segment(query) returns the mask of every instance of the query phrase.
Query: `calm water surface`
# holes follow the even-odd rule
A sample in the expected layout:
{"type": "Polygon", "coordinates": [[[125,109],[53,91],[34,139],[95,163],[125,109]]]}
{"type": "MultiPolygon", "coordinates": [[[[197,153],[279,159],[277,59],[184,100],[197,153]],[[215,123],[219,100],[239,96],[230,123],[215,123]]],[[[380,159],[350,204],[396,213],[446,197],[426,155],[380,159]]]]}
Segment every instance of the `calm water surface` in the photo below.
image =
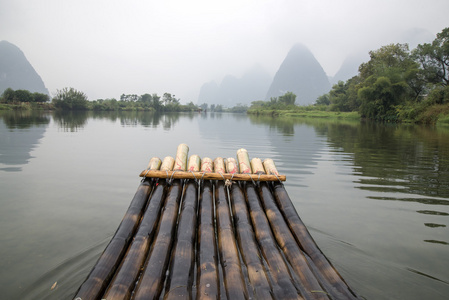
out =
{"type": "Polygon", "coordinates": [[[116,230],[140,182],[138,175],[146,166],[151,157],[175,156],[177,144],[188,143],[191,155],[235,157],[236,150],[244,146],[252,157],[272,158],[282,174],[287,175],[286,187],[300,215],[321,249],[355,291],[365,299],[448,299],[449,290],[449,128],[330,122],[319,120],[287,120],[228,114],[178,114],[158,115],[147,113],[111,113],[43,114],[27,112],[12,113],[0,112],[0,299],[70,299],[85,278],[116,230]]]}

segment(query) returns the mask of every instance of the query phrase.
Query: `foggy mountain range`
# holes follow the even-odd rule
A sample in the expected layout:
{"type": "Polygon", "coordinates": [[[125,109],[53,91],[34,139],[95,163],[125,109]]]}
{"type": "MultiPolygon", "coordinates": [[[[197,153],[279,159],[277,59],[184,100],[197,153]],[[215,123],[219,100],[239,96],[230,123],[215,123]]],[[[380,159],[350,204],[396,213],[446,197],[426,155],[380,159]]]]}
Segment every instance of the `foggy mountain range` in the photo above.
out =
{"type": "MultiPolygon", "coordinates": [[[[290,91],[297,95],[296,104],[303,105],[312,104],[321,95],[325,94],[330,90],[333,79],[328,77],[320,64],[309,49],[305,45],[299,44],[295,44],[291,49],[280,66],[274,77],[272,77],[260,67],[254,68],[249,71],[240,79],[230,75],[226,76],[219,85],[214,80],[204,84],[201,88],[198,99],[198,103],[221,104],[227,107],[232,107],[239,103],[247,105],[256,100],[270,100],[271,97],[278,97],[290,91]]],[[[361,62],[356,59],[347,59],[336,75],[337,80],[346,80],[357,74],[357,69],[361,62]],[[357,63],[355,71],[353,67],[357,63]]]]}
{"type": "MultiPolygon", "coordinates": [[[[260,65],[255,65],[244,73],[242,77],[238,78],[232,75],[225,76],[219,84],[215,80],[202,84],[196,104],[220,104],[226,107],[232,107],[238,104],[250,105],[252,101],[261,100],[269,101],[271,97],[278,97],[290,91],[297,95],[296,104],[301,105],[313,104],[317,98],[330,90],[332,85],[340,81],[345,81],[357,74],[360,64],[369,60],[368,51],[360,51],[347,56],[337,73],[332,77],[328,76],[311,51],[304,44],[296,44],[289,51],[274,76],[269,73],[260,65]]],[[[25,57],[24,53],[16,46],[6,41],[0,41],[0,95],[7,88],[28,90],[32,92],[49,93],[42,79],[25,57]]],[[[411,49],[422,43],[430,42],[435,38],[428,30],[414,28],[401,34],[391,43],[408,43],[411,49]]]]}
{"type": "Polygon", "coordinates": [[[0,96],[6,88],[11,88],[14,90],[23,89],[28,90],[31,92],[37,92],[49,95],[49,92],[42,79],[29,62],[22,51],[16,46],[6,41],[0,41],[0,96]]]}
{"type": "Polygon", "coordinates": [[[266,95],[267,86],[269,86],[272,81],[272,76],[260,66],[255,66],[249,70],[240,78],[230,75],[225,76],[219,86],[215,81],[212,81],[202,85],[198,98],[198,104],[206,103],[211,104],[220,104],[229,107],[239,104],[247,104],[257,99],[264,99],[266,95]]]}
{"type": "MultiPolygon", "coordinates": [[[[311,51],[305,45],[299,44],[295,44],[290,50],[273,78],[269,80],[270,76],[267,72],[260,68],[260,74],[256,74],[253,70],[247,73],[240,79],[227,75],[219,85],[214,81],[203,84],[198,99],[198,104],[204,103],[213,104],[221,104],[227,107],[232,107],[239,103],[241,104],[248,105],[253,101],[260,100],[268,100],[272,97],[278,97],[290,91],[297,94],[296,105],[306,105],[314,103],[318,97],[329,92],[332,86],[340,81],[345,81],[357,75],[360,64],[369,60],[369,50],[356,52],[348,55],[334,76],[327,76],[321,65],[316,59],[311,51]],[[262,76],[263,80],[251,84],[249,79],[258,80],[258,76],[262,76]]],[[[418,28],[414,28],[400,34],[393,43],[408,43],[410,50],[415,48],[419,44],[431,42],[435,37],[427,30],[418,28]]]]}

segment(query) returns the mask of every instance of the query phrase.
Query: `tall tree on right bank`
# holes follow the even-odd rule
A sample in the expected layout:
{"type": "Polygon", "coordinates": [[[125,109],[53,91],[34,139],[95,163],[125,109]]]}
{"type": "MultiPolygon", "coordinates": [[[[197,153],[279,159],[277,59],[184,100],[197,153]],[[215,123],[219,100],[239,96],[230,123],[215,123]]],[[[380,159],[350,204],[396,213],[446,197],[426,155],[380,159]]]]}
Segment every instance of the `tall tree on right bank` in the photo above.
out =
{"type": "Polygon", "coordinates": [[[415,60],[419,62],[421,66],[423,76],[428,83],[432,85],[429,97],[431,101],[438,104],[449,103],[449,27],[444,29],[439,33],[437,35],[436,39],[431,43],[427,43],[417,46],[417,48],[413,50],[412,54],[415,60]]]}
{"type": "Polygon", "coordinates": [[[359,69],[359,74],[361,82],[359,86],[358,95],[361,101],[360,112],[362,116],[372,119],[391,121],[395,121],[396,115],[395,106],[405,102],[409,99],[419,100],[422,89],[415,86],[422,85],[417,78],[419,71],[419,65],[411,57],[407,44],[391,44],[374,51],[370,51],[370,59],[367,63],[363,63],[359,69]]]}

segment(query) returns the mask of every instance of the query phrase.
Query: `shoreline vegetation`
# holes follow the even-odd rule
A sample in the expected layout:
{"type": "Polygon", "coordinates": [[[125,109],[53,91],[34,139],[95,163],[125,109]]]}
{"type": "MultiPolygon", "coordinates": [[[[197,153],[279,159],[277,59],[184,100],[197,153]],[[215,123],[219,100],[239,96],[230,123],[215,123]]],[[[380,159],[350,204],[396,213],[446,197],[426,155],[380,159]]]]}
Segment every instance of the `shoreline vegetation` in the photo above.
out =
{"type": "Polygon", "coordinates": [[[329,93],[319,96],[313,104],[306,106],[295,105],[296,95],[290,92],[278,97],[273,97],[267,101],[253,101],[250,106],[239,104],[231,108],[226,108],[222,105],[204,103],[198,106],[192,102],[181,104],[179,99],[169,93],[165,93],[161,96],[147,93],[139,96],[135,94],[121,95],[119,99],[98,99],[90,102],[84,93],[73,88],[58,90],[52,100],[48,95],[21,90],[6,89],[0,97],[0,110],[50,110],[135,111],[176,112],[230,112],[277,117],[291,117],[357,120],[372,120],[380,122],[449,125],[449,26],[437,34],[433,42],[420,45],[410,51],[407,44],[391,44],[369,52],[370,60],[360,65],[358,74],[345,82],[341,81],[333,85],[329,93]]]}

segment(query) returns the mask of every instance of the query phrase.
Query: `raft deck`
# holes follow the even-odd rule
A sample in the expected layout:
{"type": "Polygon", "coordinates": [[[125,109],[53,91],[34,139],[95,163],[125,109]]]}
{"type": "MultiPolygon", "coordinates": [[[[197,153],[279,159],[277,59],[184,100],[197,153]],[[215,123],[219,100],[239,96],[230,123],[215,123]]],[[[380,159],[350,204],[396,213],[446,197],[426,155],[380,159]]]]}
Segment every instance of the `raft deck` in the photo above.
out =
{"type": "Polygon", "coordinates": [[[214,160],[193,155],[188,158],[188,145],[180,144],[175,158],[169,156],[163,159],[152,158],[146,170],[141,172],[142,180],[117,231],[74,297],[75,300],[112,299],[341,299],[359,299],[319,249],[298,215],[282,183],[287,178],[278,173],[271,158],[263,162],[257,158],[250,159],[246,149],[237,150],[237,159],[219,157],[214,160]]]}

